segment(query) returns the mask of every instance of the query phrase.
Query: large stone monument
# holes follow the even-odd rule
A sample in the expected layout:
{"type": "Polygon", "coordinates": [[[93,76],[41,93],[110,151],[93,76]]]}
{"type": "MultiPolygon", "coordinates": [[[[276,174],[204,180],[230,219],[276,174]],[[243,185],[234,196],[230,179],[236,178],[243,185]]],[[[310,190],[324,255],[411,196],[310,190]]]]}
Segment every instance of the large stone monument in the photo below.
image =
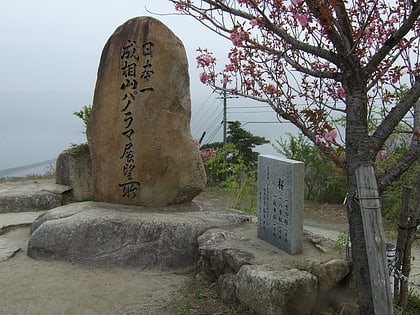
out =
{"type": "Polygon", "coordinates": [[[206,179],[204,168],[198,149],[190,134],[190,101],[188,67],[185,50],[180,40],[165,26],[157,20],[149,17],[139,17],[128,21],[117,29],[106,44],[100,62],[92,112],[88,126],[88,136],[91,158],[95,202],[81,202],[55,208],[38,217],[32,225],[31,236],[28,246],[28,255],[34,258],[63,260],[90,265],[109,266],[131,266],[143,269],[184,272],[193,270],[198,262],[197,238],[210,228],[241,224],[251,221],[249,216],[223,208],[216,209],[191,200],[205,187],[206,179]]]}
{"type": "Polygon", "coordinates": [[[297,161],[266,155],[260,155],[258,162],[258,220],[257,233],[258,237],[291,254],[297,254],[302,252],[303,236],[304,183],[304,163],[297,161]]]}
{"type": "Polygon", "coordinates": [[[186,202],[191,200],[202,191],[206,183],[205,170],[196,144],[190,134],[190,124],[191,108],[188,65],[185,49],[181,41],[162,22],[150,17],[137,17],[128,21],[118,28],[105,45],[100,62],[91,115],[87,132],[92,162],[92,171],[95,201],[132,205],[161,206],[186,202]]]}

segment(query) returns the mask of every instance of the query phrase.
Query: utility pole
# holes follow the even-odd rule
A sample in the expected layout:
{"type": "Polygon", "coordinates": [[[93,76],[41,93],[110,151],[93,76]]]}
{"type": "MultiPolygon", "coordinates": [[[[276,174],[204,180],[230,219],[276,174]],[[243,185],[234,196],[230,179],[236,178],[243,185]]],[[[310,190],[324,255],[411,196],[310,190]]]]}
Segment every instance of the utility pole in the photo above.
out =
{"type": "Polygon", "coordinates": [[[223,84],[223,124],[223,144],[225,148],[227,144],[227,102],[226,83],[226,79],[223,84]]]}

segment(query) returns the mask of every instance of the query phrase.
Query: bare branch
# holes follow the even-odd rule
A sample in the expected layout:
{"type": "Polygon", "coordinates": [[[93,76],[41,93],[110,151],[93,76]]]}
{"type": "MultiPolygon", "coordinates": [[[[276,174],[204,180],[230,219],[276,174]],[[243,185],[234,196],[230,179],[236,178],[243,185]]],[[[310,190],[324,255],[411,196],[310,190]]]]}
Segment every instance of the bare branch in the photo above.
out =
{"type": "Polygon", "coordinates": [[[419,1],[414,3],[411,13],[398,30],[388,38],[383,47],[379,49],[375,55],[371,58],[370,62],[366,65],[365,69],[368,74],[374,72],[379,65],[388,54],[407,34],[412,28],[416,21],[420,15],[420,6],[419,1]]]}
{"type": "Polygon", "coordinates": [[[382,191],[388,186],[395,180],[399,178],[403,173],[409,169],[409,168],[415,161],[419,159],[420,155],[420,139],[419,137],[413,140],[410,146],[409,151],[405,154],[390,167],[389,167],[385,173],[378,177],[378,187],[379,191],[382,191]]]}
{"type": "Polygon", "coordinates": [[[372,142],[370,143],[374,143],[377,151],[381,148],[387,139],[392,133],[398,124],[412,107],[417,103],[420,97],[420,77],[418,77],[415,83],[410,90],[407,91],[404,96],[401,100],[389,113],[383,120],[370,138],[372,142]]]}

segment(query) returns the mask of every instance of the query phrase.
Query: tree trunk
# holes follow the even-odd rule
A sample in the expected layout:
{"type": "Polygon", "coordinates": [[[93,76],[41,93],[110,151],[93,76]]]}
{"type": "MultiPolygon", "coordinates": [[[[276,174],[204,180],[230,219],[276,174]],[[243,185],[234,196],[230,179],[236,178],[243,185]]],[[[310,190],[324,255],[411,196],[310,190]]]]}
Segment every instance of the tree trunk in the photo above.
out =
{"type": "MultiPolygon", "coordinates": [[[[354,265],[354,273],[356,280],[358,298],[360,314],[371,315],[375,313],[373,290],[377,290],[377,288],[372,288],[371,284],[370,277],[376,275],[370,275],[368,261],[368,254],[366,244],[360,205],[358,199],[357,192],[356,169],[362,165],[373,165],[375,156],[372,146],[368,136],[366,80],[362,74],[358,74],[352,73],[344,83],[346,91],[346,165],[346,169],[348,180],[348,191],[347,210],[349,225],[351,244],[351,252],[354,265]]],[[[383,301],[390,304],[390,315],[392,312],[392,304],[389,296],[389,301],[383,301]]]]}

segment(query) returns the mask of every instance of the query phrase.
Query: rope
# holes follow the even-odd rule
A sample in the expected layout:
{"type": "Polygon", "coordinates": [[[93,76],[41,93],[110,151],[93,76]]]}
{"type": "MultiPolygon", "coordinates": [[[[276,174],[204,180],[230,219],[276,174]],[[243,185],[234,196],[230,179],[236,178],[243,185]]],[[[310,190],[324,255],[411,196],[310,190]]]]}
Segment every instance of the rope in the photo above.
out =
{"type": "Polygon", "coordinates": [[[401,273],[403,272],[395,268],[399,258],[397,253],[396,255],[396,258],[391,261],[388,262],[389,273],[397,279],[404,282],[416,287],[420,288],[420,284],[417,283],[409,279],[410,278],[401,273]]]}

